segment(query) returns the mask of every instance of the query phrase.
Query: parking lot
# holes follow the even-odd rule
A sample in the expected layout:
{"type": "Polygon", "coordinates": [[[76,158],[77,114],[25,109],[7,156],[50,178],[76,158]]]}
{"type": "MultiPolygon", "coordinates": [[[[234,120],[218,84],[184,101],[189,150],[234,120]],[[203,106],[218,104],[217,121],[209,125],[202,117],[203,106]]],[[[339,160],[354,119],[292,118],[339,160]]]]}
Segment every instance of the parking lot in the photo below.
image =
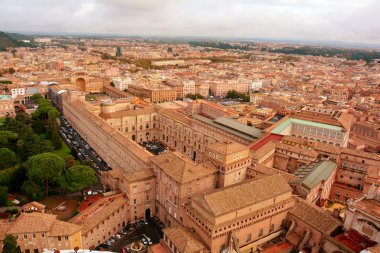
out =
{"type": "Polygon", "coordinates": [[[130,249],[132,243],[137,241],[141,242],[144,246],[141,252],[145,252],[148,247],[159,242],[163,235],[162,232],[163,224],[154,216],[153,219],[149,219],[149,221],[142,220],[135,223],[129,224],[121,231],[119,231],[119,236],[113,236],[113,240],[106,242],[98,246],[97,249],[103,248],[110,251],[117,252],[131,252],[130,249]],[[121,238],[114,238],[119,237],[121,238]]]}
{"type": "Polygon", "coordinates": [[[82,160],[89,160],[93,162],[92,166],[97,173],[100,171],[105,171],[110,170],[104,161],[98,155],[89,145],[86,141],[82,139],[80,135],[73,129],[63,116],[61,116],[60,121],[61,122],[60,133],[69,147],[75,151],[78,159],[82,160]]]}
{"type": "Polygon", "coordinates": [[[167,149],[168,148],[159,142],[157,141],[153,142],[144,142],[139,144],[144,147],[150,152],[156,155],[158,155],[162,153],[166,152],[167,149]]]}

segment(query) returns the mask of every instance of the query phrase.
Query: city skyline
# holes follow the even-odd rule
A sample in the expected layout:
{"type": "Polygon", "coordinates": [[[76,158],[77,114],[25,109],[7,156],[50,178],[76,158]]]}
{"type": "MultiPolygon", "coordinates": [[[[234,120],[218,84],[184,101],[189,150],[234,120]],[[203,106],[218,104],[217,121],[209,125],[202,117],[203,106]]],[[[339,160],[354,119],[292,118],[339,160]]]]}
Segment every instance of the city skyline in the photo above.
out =
{"type": "Polygon", "coordinates": [[[93,0],[79,1],[56,1],[52,2],[40,0],[32,1],[20,1],[14,2],[5,0],[0,11],[3,20],[0,26],[0,30],[31,32],[73,34],[104,34],[140,36],[197,37],[270,39],[278,40],[330,42],[359,43],[376,45],[380,43],[380,23],[370,21],[376,19],[376,12],[380,7],[380,2],[368,0],[360,1],[309,1],[287,0],[255,1],[234,1],[226,0],[220,1],[208,0],[201,3],[192,1],[155,1],[147,0],[136,2],[115,0],[106,2],[93,0]]]}

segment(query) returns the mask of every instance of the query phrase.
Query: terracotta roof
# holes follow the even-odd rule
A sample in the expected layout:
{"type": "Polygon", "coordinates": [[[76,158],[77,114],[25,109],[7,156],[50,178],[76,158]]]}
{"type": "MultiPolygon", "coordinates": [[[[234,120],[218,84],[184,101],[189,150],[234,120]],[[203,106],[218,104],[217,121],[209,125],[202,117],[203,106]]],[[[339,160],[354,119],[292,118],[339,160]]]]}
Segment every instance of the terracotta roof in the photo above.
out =
{"type": "Polygon", "coordinates": [[[217,142],[213,144],[207,146],[207,149],[210,149],[218,153],[226,156],[229,155],[237,153],[249,149],[248,147],[238,143],[232,142],[217,142]]]}
{"type": "Polygon", "coordinates": [[[253,158],[257,160],[258,159],[260,159],[265,156],[272,151],[274,151],[276,147],[276,143],[278,143],[274,141],[270,141],[255,151],[253,153],[253,158]]]}
{"type": "Polygon", "coordinates": [[[178,226],[179,227],[169,227],[164,229],[163,231],[164,233],[167,237],[174,245],[177,250],[181,253],[192,253],[201,251],[205,249],[204,245],[194,237],[194,235],[189,232],[186,228],[178,226]]]}
{"type": "Polygon", "coordinates": [[[42,204],[35,201],[28,203],[22,206],[23,209],[31,206],[35,206],[35,207],[43,209],[47,207],[46,206],[42,204]]]}
{"type": "Polygon", "coordinates": [[[99,114],[99,116],[105,119],[121,118],[122,117],[136,116],[141,115],[154,113],[156,111],[155,108],[151,107],[150,108],[146,108],[134,110],[126,110],[109,113],[103,113],[99,114]]]}
{"type": "Polygon", "coordinates": [[[93,204],[82,212],[77,215],[68,221],[72,223],[82,226],[82,234],[87,234],[92,228],[96,226],[122,206],[128,203],[126,199],[123,194],[116,194],[118,195],[113,195],[102,199],[93,204]]]}
{"type": "Polygon", "coordinates": [[[334,229],[343,224],[339,220],[333,217],[331,213],[320,208],[311,203],[307,203],[306,201],[299,199],[299,202],[295,206],[290,212],[290,214],[305,222],[313,228],[321,232],[329,235],[334,229]]]}
{"type": "Polygon", "coordinates": [[[11,228],[10,227],[9,233],[13,234],[28,233],[44,232],[46,233],[50,231],[50,229],[56,220],[56,215],[49,214],[36,212],[32,212],[34,213],[22,213],[17,219],[11,228]]]}
{"type": "Polygon", "coordinates": [[[310,146],[314,148],[316,150],[321,152],[325,152],[330,154],[334,154],[338,155],[340,152],[340,151],[339,147],[334,146],[334,145],[321,142],[315,142],[310,144],[310,146]]]}
{"type": "Polygon", "coordinates": [[[71,235],[79,231],[82,228],[79,226],[71,223],[60,221],[61,220],[56,220],[51,228],[49,235],[52,236],[60,236],[71,235]]]}
{"type": "Polygon", "coordinates": [[[277,169],[269,167],[259,164],[257,164],[257,165],[253,167],[249,167],[247,173],[253,173],[256,171],[260,173],[262,173],[266,175],[275,175],[277,174],[283,176],[284,179],[288,182],[296,180],[300,180],[298,179],[300,178],[294,175],[277,169]]]}
{"type": "Polygon", "coordinates": [[[319,153],[313,149],[307,148],[303,148],[296,146],[286,144],[282,143],[277,143],[276,148],[280,149],[289,150],[289,151],[304,155],[311,157],[317,157],[319,153]]]}
{"type": "Polygon", "coordinates": [[[364,151],[356,150],[348,148],[341,148],[341,154],[346,154],[355,156],[360,157],[376,160],[380,160],[380,155],[373,153],[369,153],[364,151]]]}
{"type": "Polygon", "coordinates": [[[154,177],[154,173],[152,169],[150,167],[149,169],[145,169],[134,172],[125,172],[123,176],[127,181],[132,182],[138,181],[151,178],[154,177]]]}
{"type": "Polygon", "coordinates": [[[246,181],[235,185],[215,190],[214,191],[193,197],[193,200],[197,202],[206,210],[213,215],[217,216],[232,212],[247,206],[255,204],[277,196],[285,193],[289,193],[293,190],[281,175],[272,175],[263,178],[246,181]]]}
{"type": "Polygon", "coordinates": [[[169,152],[151,158],[151,161],[155,164],[162,170],[170,177],[174,180],[179,183],[185,183],[190,182],[195,180],[212,174],[218,172],[214,165],[210,162],[196,163],[183,155],[179,153],[175,153],[169,152]]]}
{"type": "Polygon", "coordinates": [[[5,237],[7,233],[8,235],[8,230],[11,228],[12,224],[13,223],[0,223],[0,241],[2,241],[5,237]]]}

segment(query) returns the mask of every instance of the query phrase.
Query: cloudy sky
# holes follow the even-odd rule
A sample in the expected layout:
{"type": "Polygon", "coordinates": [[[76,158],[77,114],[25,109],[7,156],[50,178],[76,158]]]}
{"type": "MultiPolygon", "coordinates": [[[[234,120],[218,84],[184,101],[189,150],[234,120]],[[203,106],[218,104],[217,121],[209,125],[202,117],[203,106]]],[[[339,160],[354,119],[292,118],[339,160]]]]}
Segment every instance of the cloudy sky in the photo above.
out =
{"type": "Polygon", "coordinates": [[[318,41],[332,41],[359,42],[375,44],[380,44],[380,0],[0,0],[0,30],[13,31],[25,31],[82,33],[102,33],[150,36],[197,36],[288,39],[318,41]]]}

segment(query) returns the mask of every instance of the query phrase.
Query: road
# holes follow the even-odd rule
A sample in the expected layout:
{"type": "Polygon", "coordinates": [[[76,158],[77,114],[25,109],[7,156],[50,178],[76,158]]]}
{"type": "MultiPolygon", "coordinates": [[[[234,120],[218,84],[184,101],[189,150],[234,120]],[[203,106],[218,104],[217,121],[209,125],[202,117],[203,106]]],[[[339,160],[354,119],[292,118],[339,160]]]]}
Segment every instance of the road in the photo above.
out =
{"type": "MultiPolygon", "coordinates": [[[[110,170],[103,160],[99,157],[97,153],[92,149],[70,125],[62,115],[60,121],[60,133],[62,137],[71,150],[75,150],[77,158],[82,161],[87,160],[92,161],[92,167],[99,178],[100,176],[100,172],[110,170]]],[[[99,179],[99,183],[91,187],[92,191],[105,190],[99,179]]]]}

